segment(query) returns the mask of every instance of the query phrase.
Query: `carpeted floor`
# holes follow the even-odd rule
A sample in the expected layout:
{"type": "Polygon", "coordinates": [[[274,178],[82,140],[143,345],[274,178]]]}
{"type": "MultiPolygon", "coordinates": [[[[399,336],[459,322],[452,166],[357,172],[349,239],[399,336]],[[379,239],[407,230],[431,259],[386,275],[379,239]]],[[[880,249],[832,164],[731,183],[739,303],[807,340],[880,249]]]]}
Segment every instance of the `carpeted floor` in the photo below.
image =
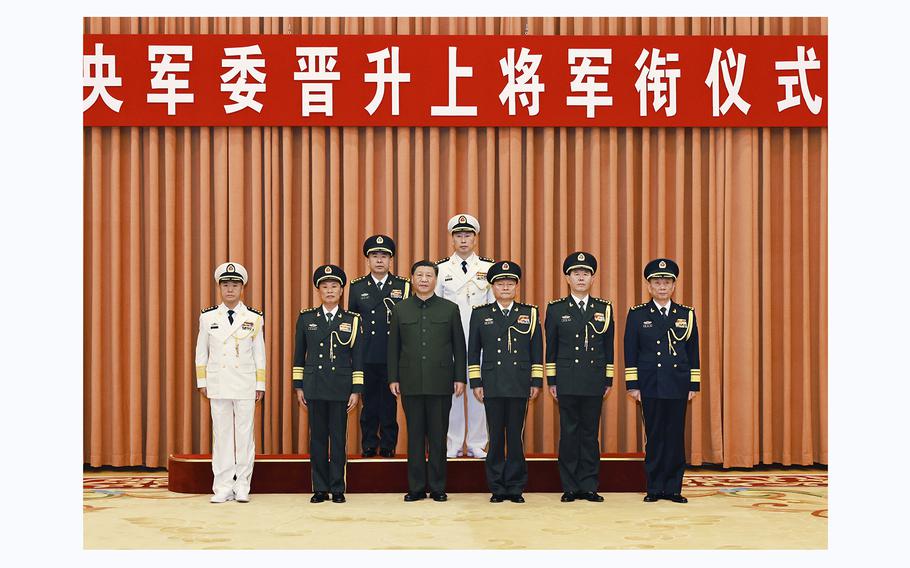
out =
{"type": "Polygon", "coordinates": [[[309,494],[253,494],[250,503],[209,504],[209,495],[191,495],[168,492],[166,473],[85,473],[84,478],[84,547],[91,549],[488,549],[827,549],[827,471],[802,470],[749,473],[688,472],[683,493],[690,501],[684,505],[663,501],[647,504],[639,493],[608,493],[604,503],[559,503],[559,493],[526,493],[526,504],[490,504],[488,494],[450,494],[449,503],[430,502],[404,503],[399,494],[349,494],[346,504],[309,504],[309,494]]]}

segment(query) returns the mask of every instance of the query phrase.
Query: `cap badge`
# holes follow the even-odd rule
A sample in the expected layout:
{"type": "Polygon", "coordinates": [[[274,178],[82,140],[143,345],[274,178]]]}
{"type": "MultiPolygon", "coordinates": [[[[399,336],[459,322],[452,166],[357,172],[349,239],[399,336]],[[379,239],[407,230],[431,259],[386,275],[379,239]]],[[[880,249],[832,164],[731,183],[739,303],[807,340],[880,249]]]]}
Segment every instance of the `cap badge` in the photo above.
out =
{"type": "Polygon", "coordinates": [[[466,223],[467,221],[466,217],[463,215],[461,215],[458,220],[459,223],[466,223]]]}
{"type": "Polygon", "coordinates": [[[232,264],[228,264],[226,268],[226,271],[229,272],[234,272],[235,270],[235,266],[232,264]]]}
{"type": "Polygon", "coordinates": [[[509,270],[509,268],[510,268],[508,263],[503,263],[502,268],[504,270],[509,270]]]}
{"type": "Polygon", "coordinates": [[[667,267],[667,265],[665,261],[661,260],[658,265],[659,267],[659,268],[663,269],[667,267]]]}
{"type": "Polygon", "coordinates": [[[331,266],[327,266],[325,269],[325,273],[327,274],[331,274],[332,272],[332,270],[331,266]]]}
{"type": "Polygon", "coordinates": [[[586,260],[585,259],[585,255],[583,253],[579,253],[577,257],[577,260],[582,261],[586,260]]]}
{"type": "Polygon", "coordinates": [[[378,244],[382,244],[384,241],[383,237],[382,236],[378,236],[376,239],[376,243],[378,244]]]}

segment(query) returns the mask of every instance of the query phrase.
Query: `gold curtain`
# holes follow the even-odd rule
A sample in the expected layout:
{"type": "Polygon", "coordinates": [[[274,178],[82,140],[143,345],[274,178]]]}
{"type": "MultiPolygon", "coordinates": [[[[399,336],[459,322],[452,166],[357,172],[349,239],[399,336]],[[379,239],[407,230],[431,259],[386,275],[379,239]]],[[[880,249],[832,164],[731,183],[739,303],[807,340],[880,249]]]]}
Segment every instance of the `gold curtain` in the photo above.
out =
{"type": "MultiPolygon", "coordinates": [[[[307,425],[293,395],[290,381],[294,323],[299,309],[317,305],[310,278],[316,264],[340,263],[352,278],[366,272],[361,240],[377,231],[393,235],[399,247],[394,268],[405,275],[413,260],[451,255],[446,220],[456,212],[471,212],[481,220],[480,254],[519,261],[525,272],[521,299],[541,306],[568,293],[559,269],[566,253],[577,248],[591,251],[601,262],[593,294],[612,300],[617,311],[616,387],[605,401],[600,443],[604,452],[642,451],[644,435],[639,411],[622,386],[622,334],[627,308],[647,299],[641,272],[644,262],[661,255],[677,259],[682,271],[675,299],[696,307],[701,328],[702,390],[687,414],[687,455],[690,463],[746,467],[761,463],[806,464],[827,462],[827,128],[607,128],[99,127],[84,129],[84,461],[92,465],[165,465],[168,454],[210,452],[210,414],[194,388],[193,355],[199,309],[219,302],[211,271],[228,258],[243,263],[251,273],[245,303],[265,309],[269,390],[255,417],[257,453],[307,453],[307,425]]],[[[825,18],[403,18],[87,18],[85,33],[446,34],[765,35],[828,34],[825,18]]],[[[558,433],[557,407],[549,396],[541,396],[529,407],[526,446],[530,453],[555,453],[558,433]]],[[[349,415],[349,452],[359,451],[358,416],[349,415]]],[[[402,411],[398,451],[407,448],[402,411]]]]}

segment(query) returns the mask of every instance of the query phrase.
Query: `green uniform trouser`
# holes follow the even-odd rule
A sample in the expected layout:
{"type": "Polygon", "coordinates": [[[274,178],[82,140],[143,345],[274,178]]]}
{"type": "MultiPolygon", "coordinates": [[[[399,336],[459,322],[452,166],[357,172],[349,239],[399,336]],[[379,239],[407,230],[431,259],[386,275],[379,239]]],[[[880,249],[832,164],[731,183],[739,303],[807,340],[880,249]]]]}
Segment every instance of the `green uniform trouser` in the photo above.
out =
{"type": "Polygon", "coordinates": [[[415,493],[427,491],[428,486],[430,492],[445,492],[446,476],[446,440],[452,399],[452,395],[402,395],[402,403],[407,423],[408,443],[407,455],[408,465],[408,482],[409,492],[415,493]]]}

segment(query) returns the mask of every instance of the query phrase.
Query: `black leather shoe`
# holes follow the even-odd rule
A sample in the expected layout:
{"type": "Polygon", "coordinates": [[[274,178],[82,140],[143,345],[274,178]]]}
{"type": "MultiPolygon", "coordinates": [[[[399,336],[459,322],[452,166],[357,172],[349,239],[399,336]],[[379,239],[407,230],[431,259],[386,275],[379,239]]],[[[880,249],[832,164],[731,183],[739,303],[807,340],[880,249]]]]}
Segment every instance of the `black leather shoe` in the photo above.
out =
{"type": "Polygon", "coordinates": [[[444,492],[432,492],[430,496],[434,501],[439,502],[443,502],[447,501],[447,494],[444,492]]]}
{"type": "Polygon", "coordinates": [[[571,502],[575,501],[575,496],[573,493],[569,492],[564,492],[561,497],[560,500],[562,502],[571,502]]]}
{"type": "Polygon", "coordinates": [[[523,503],[526,501],[525,500],[521,494],[513,494],[508,497],[511,502],[516,503],[523,503]]]}
{"type": "Polygon", "coordinates": [[[389,458],[393,458],[395,455],[395,450],[390,448],[381,448],[379,451],[379,455],[383,457],[389,458]]]}
{"type": "Polygon", "coordinates": [[[367,458],[371,458],[376,456],[377,452],[375,448],[367,448],[362,451],[362,457],[367,458]]]}
{"type": "Polygon", "coordinates": [[[586,500],[592,502],[603,502],[604,498],[595,492],[580,492],[576,494],[576,498],[586,500]]]}
{"type": "Polygon", "coordinates": [[[490,497],[489,501],[492,503],[500,503],[504,501],[504,496],[499,494],[494,494],[490,497]]]}
{"type": "Polygon", "coordinates": [[[320,503],[325,502],[329,495],[325,492],[315,492],[309,501],[312,503],[320,503]]]}
{"type": "Polygon", "coordinates": [[[686,503],[689,501],[684,497],[680,494],[665,494],[661,498],[677,503],[686,503]]]}
{"type": "Polygon", "coordinates": [[[421,500],[426,498],[426,494],[422,492],[408,492],[404,497],[404,502],[412,502],[421,500]]]}
{"type": "Polygon", "coordinates": [[[654,502],[658,501],[661,497],[661,495],[660,494],[652,493],[647,493],[643,500],[645,502],[654,502]]]}
{"type": "Polygon", "coordinates": [[[332,494],[332,499],[331,499],[333,503],[345,503],[346,499],[343,493],[334,493],[336,494],[332,494]]]}

